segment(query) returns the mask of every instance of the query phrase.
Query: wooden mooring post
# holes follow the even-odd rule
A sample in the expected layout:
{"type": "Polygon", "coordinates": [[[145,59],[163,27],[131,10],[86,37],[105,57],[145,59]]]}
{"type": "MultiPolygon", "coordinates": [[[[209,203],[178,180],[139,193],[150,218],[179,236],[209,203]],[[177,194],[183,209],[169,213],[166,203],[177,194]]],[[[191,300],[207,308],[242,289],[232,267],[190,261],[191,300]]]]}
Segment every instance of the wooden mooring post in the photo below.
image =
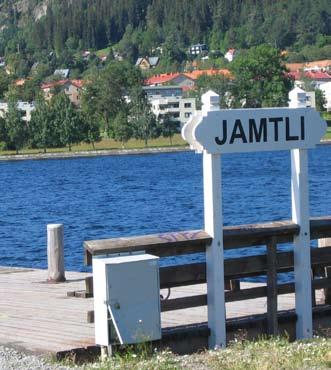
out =
{"type": "Polygon", "coordinates": [[[47,245],[48,267],[48,277],[47,281],[55,283],[65,281],[64,254],[64,239],[63,224],[47,224],[47,245]]]}

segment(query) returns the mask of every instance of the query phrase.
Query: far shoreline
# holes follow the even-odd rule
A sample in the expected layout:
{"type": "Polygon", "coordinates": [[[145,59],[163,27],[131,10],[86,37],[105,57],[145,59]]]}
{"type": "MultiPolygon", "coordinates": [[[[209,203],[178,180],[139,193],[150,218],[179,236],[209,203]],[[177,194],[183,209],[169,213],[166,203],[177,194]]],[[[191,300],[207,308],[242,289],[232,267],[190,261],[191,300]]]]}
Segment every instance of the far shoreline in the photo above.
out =
{"type": "MultiPolygon", "coordinates": [[[[22,154],[0,155],[0,161],[11,161],[34,160],[61,159],[92,157],[113,156],[147,154],[176,153],[177,152],[187,152],[191,150],[188,146],[173,146],[171,147],[155,147],[131,149],[112,149],[94,150],[67,152],[50,152],[44,153],[26,154],[22,154]]],[[[331,145],[331,139],[320,140],[322,141],[317,145],[331,145]]]]}
{"type": "Polygon", "coordinates": [[[0,161],[8,161],[31,160],[37,160],[58,159],[81,158],[88,157],[111,156],[129,155],[146,154],[174,153],[179,152],[185,152],[190,150],[188,146],[175,146],[171,147],[154,147],[134,149],[111,149],[79,151],[37,153],[33,154],[22,154],[0,155],[0,161]]]}

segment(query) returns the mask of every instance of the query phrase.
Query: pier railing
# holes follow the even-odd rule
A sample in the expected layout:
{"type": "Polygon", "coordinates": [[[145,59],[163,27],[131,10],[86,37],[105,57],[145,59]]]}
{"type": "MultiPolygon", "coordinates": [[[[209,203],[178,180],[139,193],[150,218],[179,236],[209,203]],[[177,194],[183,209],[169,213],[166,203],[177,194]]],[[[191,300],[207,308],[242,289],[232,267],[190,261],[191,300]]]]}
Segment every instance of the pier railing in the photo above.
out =
{"type": "MultiPolygon", "coordinates": [[[[224,250],[259,246],[263,245],[267,247],[265,255],[245,256],[225,259],[224,265],[226,286],[225,297],[227,302],[239,301],[256,298],[267,297],[267,310],[268,332],[272,334],[277,333],[277,295],[291,293],[295,291],[294,283],[277,284],[277,273],[293,271],[293,251],[277,251],[277,245],[292,242],[294,236],[299,233],[299,226],[290,221],[279,221],[267,223],[224,227],[224,250]],[[244,289],[240,289],[240,279],[258,276],[267,275],[267,285],[244,289]]],[[[194,231],[175,232],[133,237],[98,240],[84,242],[86,264],[90,265],[93,256],[142,251],[161,257],[186,255],[205,251],[211,241],[211,237],[204,230],[192,230],[194,231]]],[[[160,267],[160,289],[206,283],[206,266],[205,262],[160,267]]],[[[331,287],[331,278],[324,273],[326,267],[331,265],[331,243],[323,248],[311,248],[312,276],[312,291],[331,287]]],[[[161,312],[207,305],[207,294],[176,298],[169,298],[161,301],[161,312]]],[[[325,239],[331,237],[331,217],[320,217],[310,219],[310,231],[311,239],[325,239]]],[[[85,296],[93,296],[92,277],[86,279],[86,289],[85,296]]],[[[312,304],[314,305],[315,301],[313,293],[312,304]]]]}

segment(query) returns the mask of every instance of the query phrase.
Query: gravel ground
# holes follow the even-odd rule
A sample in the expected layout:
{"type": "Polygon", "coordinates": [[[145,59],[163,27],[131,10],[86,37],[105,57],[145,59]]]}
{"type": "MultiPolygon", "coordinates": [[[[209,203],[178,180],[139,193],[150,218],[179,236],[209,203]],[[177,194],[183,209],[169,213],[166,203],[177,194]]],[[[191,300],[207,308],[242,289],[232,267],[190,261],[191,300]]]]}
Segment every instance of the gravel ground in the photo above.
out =
{"type": "Polygon", "coordinates": [[[26,354],[6,347],[0,346],[0,370],[57,370],[82,369],[79,367],[67,367],[61,364],[53,362],[50,359],[48,360],[44,357],[37,355],[26,354]]]}

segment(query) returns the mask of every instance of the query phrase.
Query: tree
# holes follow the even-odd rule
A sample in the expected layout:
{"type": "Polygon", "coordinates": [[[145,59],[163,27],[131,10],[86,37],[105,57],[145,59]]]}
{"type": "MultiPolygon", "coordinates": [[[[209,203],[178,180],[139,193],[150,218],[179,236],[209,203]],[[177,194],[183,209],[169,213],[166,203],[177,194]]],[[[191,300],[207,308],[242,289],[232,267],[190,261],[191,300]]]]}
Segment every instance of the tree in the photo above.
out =
{"type": "Polygon", "coordinates": [[[165,116],[166,117],[162,120],[161,125],[162,136],[164,137],[168,137],[170,141],[170,145],[172,145],[172,140],[173,136],[178,132],[179,123],[175,121],[170,118],[171,117],[165,116]]]}
{"type": "Polygon", "coordinates": [[[0,99],[2,99],[7,91],[8,89],[9,83],[10,85],[11,80],[7,73],[3,70],[5,69],[0,69],[0,99]]]}
{"type": "Polygon", "coordinates": [[[130,123],[132,124],[134,137],[144,141],[146,148],[148,145],[148,140],[160,136],[160,127],[155,116],[152,111],[146,95],[141,87],[137,87],[132,89],[130,93],[130,97],[131,101],[129,107],[129,115],[130,123]]]}
{"type": "Polygon", "coordinates": [[[215,75],[209,76],[206,74],[202,74],[196,81],[196,86],[195,90],[197,93],[198,100],[200,103],[202,94],[203,94],[209,90],[212,90],[220,96],[220,106],[223,108],[228,108],[228,96],[227,98],[228,93],[231,89],[231,80],[223,75],[215,75]]]}
{"type": "Polygon", "coordinates": [[[246,107],[260,107],[283,106],[287,106],[288,94],[291,88],[291,82],[289,78],[286,74],[286,68],[279,50],[267,45],[261,45],[250,49],[245,53],[240,54],[231,64],[230,67],[234,75],[235,79],[232,89],[233,94],[237,106],[243,105],[246,107]]]}
{"type": "Polygon", "coordinates": [[[83,124],[81,119],[78,113],[73,105],[65,93],[61,93],[54,96],[51,102],[51,105],[53,110],[54,122],[56,129],[56,131],[59,136],[61,144],[68,147],[70,152],[73,143],[78,143],[83,140],[83,124]]]}
{"type": "Polygon", "coordinates": [[[29,124],[29,129],[30,145],[33,147],[42,148],[45,154],[48,147],[54,147],[59,146],[59,140],[56,136],[57,131],[56,130],[54,118],[52,110],[48,102],[47,102],[39,95],[36,105],[36,109],[32,112],[31,117],[29,124]]]}
{"type": "Polygon", "coordinates": [[[95,149],[95,142],[97,142],[101,141],[100,129],[100,125],[98,120],[96,116],[92,113],[91,112],[83,110],[79,112],[80,116],[83,126],[83,141],[92,145],[93,149],[95,149]]]}
{"type": "Polygon", "coordinates": [[[28,127],[26,122],[22,118],[22,112],[18,109],[17,105],[17,101],[13,96],[8,102],[8,110],[5,114],[4,118],[5,122],[5,132],[4,136],[7,148],[10,149],[14,149],[18,155],[20,149],[22,149],[27,142],[28,138],[28,127]]]}
{"type": "Polygon", "coordinates": [[[322,112],[326,110],[325,105],[326,107],[327,101],[325,95],[323,91],[319,89],[316,89],[315,92],[316,110],[320,112],[322,112]]]}
{"type": "Polygon", "coordinates": [[[142,77],[140,71],[127,63],[123,62],[112,61],[101,71],[96,70],[92,76],[89,76],[89,82],[87,84],[82,96],[82,109],[87,110],[97,117],[98,121],[102,123],[104,134],[111,135],[111,124],[119,112],[127,110],[127,103],[125,96],[131,88],[142,84],[142,77]]]}
{"type": "Polygon", "coordinates": [[[111,135],[116,141],[120,141],[122,143],[122,147],[124,148],[124,144],[131,138],[133,133],[132,124],[129,122],[127,113],[123,111],[120,111],[116,116],[111,126],[111,135]]]}

